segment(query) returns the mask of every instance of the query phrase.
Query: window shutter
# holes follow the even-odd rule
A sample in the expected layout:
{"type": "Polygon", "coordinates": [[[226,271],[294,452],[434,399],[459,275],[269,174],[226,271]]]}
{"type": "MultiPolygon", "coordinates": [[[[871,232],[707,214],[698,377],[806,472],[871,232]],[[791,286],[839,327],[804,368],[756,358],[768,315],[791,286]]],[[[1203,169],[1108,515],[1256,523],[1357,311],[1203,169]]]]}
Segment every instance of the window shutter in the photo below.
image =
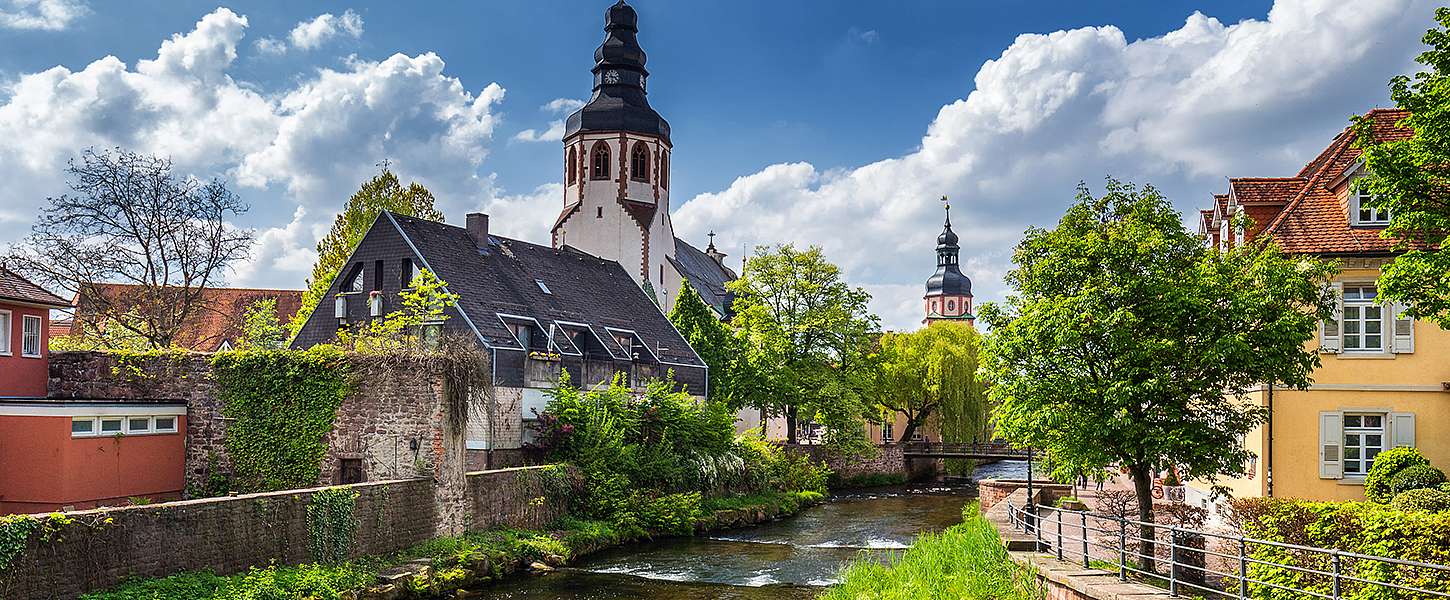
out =
{"type": "Polygon", "coordinates": [[[1343,420],[1342,413],[1336,411],[1320,413],[1320,440],[1319,449],[1320,479],[1342,479],[1342,449],[1343,437],[1342,428],[1343,420]]]}
{"type": "Polygon", "coordinates": [[[1414,327],[1414,319],[1407,314],[1407,306],[1402,303],[1394,303],[1389,307],[1392,312],[1392,352],[1397,353],[1414,353],[1414,341],[1413,337],[1414,327]]]}
{"type": "Polygon", "coordinates": [[[1391,429],[1390,433],[1392,437],[1394,447],[1415,447],[1415,414],[1408,412],[1397,412],[1390,415],[1391,421],[1391,429]]]}
{"type": "Polygon", "coordinates": [[[1320,351],[1324,353],[1338,353],[1341,349],[1341,327],[1340,322],[1343,316],[1343,283],[1335,282],[1330,285],[1330,290],[1334,297],[1334,306],[1332,318],[1321,322],[1320,340],[1321,344],[1320,351]]]}

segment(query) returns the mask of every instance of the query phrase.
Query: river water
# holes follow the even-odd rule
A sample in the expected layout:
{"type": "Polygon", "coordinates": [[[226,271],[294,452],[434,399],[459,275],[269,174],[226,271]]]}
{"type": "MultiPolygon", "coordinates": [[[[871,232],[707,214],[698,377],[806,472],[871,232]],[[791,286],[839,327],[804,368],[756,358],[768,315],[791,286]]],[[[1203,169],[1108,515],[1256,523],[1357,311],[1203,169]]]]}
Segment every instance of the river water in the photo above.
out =
{"type": "MultiPolygon", "coordinates": [[[[962,506],[976,495],[972,487],[923,484],[834,496],[830,501],[783,520],[702,537],[668,539],[607,550],[585,558],[575,564],[544,575],[519,577],[481,589],[484,598],[500,600],[599,600],[620,598],[698,600],[790,600],[811,598],[836,580],[841,567],[858,557],[880,560],[907,547],[920,532],[940,530],[960,522],[962,506]]],[[[977,477],[1014,475],[1020,465],[1001,463],[978,470],[977,477]]]]}

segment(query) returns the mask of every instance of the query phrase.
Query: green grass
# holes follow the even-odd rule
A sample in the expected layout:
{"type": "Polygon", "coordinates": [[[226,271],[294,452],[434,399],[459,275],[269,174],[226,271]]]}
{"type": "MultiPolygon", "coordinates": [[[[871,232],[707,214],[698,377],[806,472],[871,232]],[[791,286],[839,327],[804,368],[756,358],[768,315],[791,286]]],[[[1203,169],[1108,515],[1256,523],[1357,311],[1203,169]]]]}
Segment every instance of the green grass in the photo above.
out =
{"type": "Polygon", "coordinates": [[[764,492],[749,494],[712,497],[703,499],[701,507],[706,513],[725,510],[732,510],[751,509],[761,507],[771,507],[784,512],[794,512],[800,509],[803,504],[811,504],[821,501],[824,497],[822,493],[811,491],[799,491],[797,492],[764,492]]]}
{"type": "Polygon", "coordinates": [[[929,598],[946,598],[970,600],[1041,600],[1046,596],[1034,572],[1011,561],[994,527],[979,515],[974,501],[963,508],[964,522],[939,533],[924,533],[904,552],[891,554],[885,565],[870,556],[862,556],[842,570],[842,582],[822,593],[818,600],[887,600],[929,598]]]}

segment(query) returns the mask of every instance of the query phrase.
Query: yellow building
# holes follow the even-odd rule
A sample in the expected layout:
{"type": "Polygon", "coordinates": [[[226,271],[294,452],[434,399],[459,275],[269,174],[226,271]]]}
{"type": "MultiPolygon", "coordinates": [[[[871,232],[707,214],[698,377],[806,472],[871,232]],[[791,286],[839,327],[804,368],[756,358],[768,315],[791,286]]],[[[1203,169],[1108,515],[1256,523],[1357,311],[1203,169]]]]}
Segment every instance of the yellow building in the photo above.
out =
{"type": "MultiPolygon", "coordinates": [[[[1351,189],[1353,181],[1365,173],[1354,143],[1355,133],[1347,129],[1293,178],[1230,178],[1228,193],[1215,196],[1215,207],[1201,212],[1200,229],[1209,244],[1225,247],[1261,236],[1271,237],[1288,253],[1338,259],[1342,270],[1333,285],[1339,299],[1336,320],[1322,323],[1318,339],[1311,342],[1319,351],[1323,366],[1313,373],[1313,386],[1303,391],[1264,386],[1251,397],[1271,410],[1269,422],[1245,439],[1245,446],[1255,454],[1249,477],[1225,481],[1236,497],[1267,496],[1327,500],[1363,500],[1363,479],[1378,452],[1397,446],[1416,446],[1433,464],[1450,470],[1450,333],[1431,322],[1414,320],[1403,314],[1404,306],[1383,300],[1375,287],[1381,268],[1392,257],[1391,243],[1379,237],[1390,217],[1386,212],[1361,206],[1361,197],[1351,189]],[[1252,225],[1239,231],[1232,228],[1232,218],[1240,213],[1252,218],[1252,225]]],[[[1407,138],[1411,132],[1396,125],[1408,113],[1392,110],[1371,110],[1376,136],[1382,140],[1407,138]]]]}

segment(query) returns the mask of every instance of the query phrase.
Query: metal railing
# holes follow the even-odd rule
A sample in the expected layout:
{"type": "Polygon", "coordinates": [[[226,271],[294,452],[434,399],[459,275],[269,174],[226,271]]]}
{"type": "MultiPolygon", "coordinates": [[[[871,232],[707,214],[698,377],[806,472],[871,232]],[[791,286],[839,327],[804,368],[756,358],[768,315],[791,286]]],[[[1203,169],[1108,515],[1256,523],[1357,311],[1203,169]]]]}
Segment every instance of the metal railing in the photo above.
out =
{"type": "Polygon", "coordinates": [[[1085,568],[1115,567],[1122,582],[1132,577],[1165,588],[1175,597],[1185,592],[1208,598],[1362,598],[1406,599],[1417,598],[1450,598],[1450,566],[1284,543],[1135,520],[1110,515],[1038,505],[1008,506],[1011,527],[1034,537],[1037,552],[1051,552],[1060,560],[1080,560],[1085,568]],[[1140,527],[1151,526],[1151,538],[1141,536],[1140,527]],[[1153,555],[1143,554],[1151,544],[1153,555]],[[1157,538],[1166,531],[1166,540],[1157,538]]]}

